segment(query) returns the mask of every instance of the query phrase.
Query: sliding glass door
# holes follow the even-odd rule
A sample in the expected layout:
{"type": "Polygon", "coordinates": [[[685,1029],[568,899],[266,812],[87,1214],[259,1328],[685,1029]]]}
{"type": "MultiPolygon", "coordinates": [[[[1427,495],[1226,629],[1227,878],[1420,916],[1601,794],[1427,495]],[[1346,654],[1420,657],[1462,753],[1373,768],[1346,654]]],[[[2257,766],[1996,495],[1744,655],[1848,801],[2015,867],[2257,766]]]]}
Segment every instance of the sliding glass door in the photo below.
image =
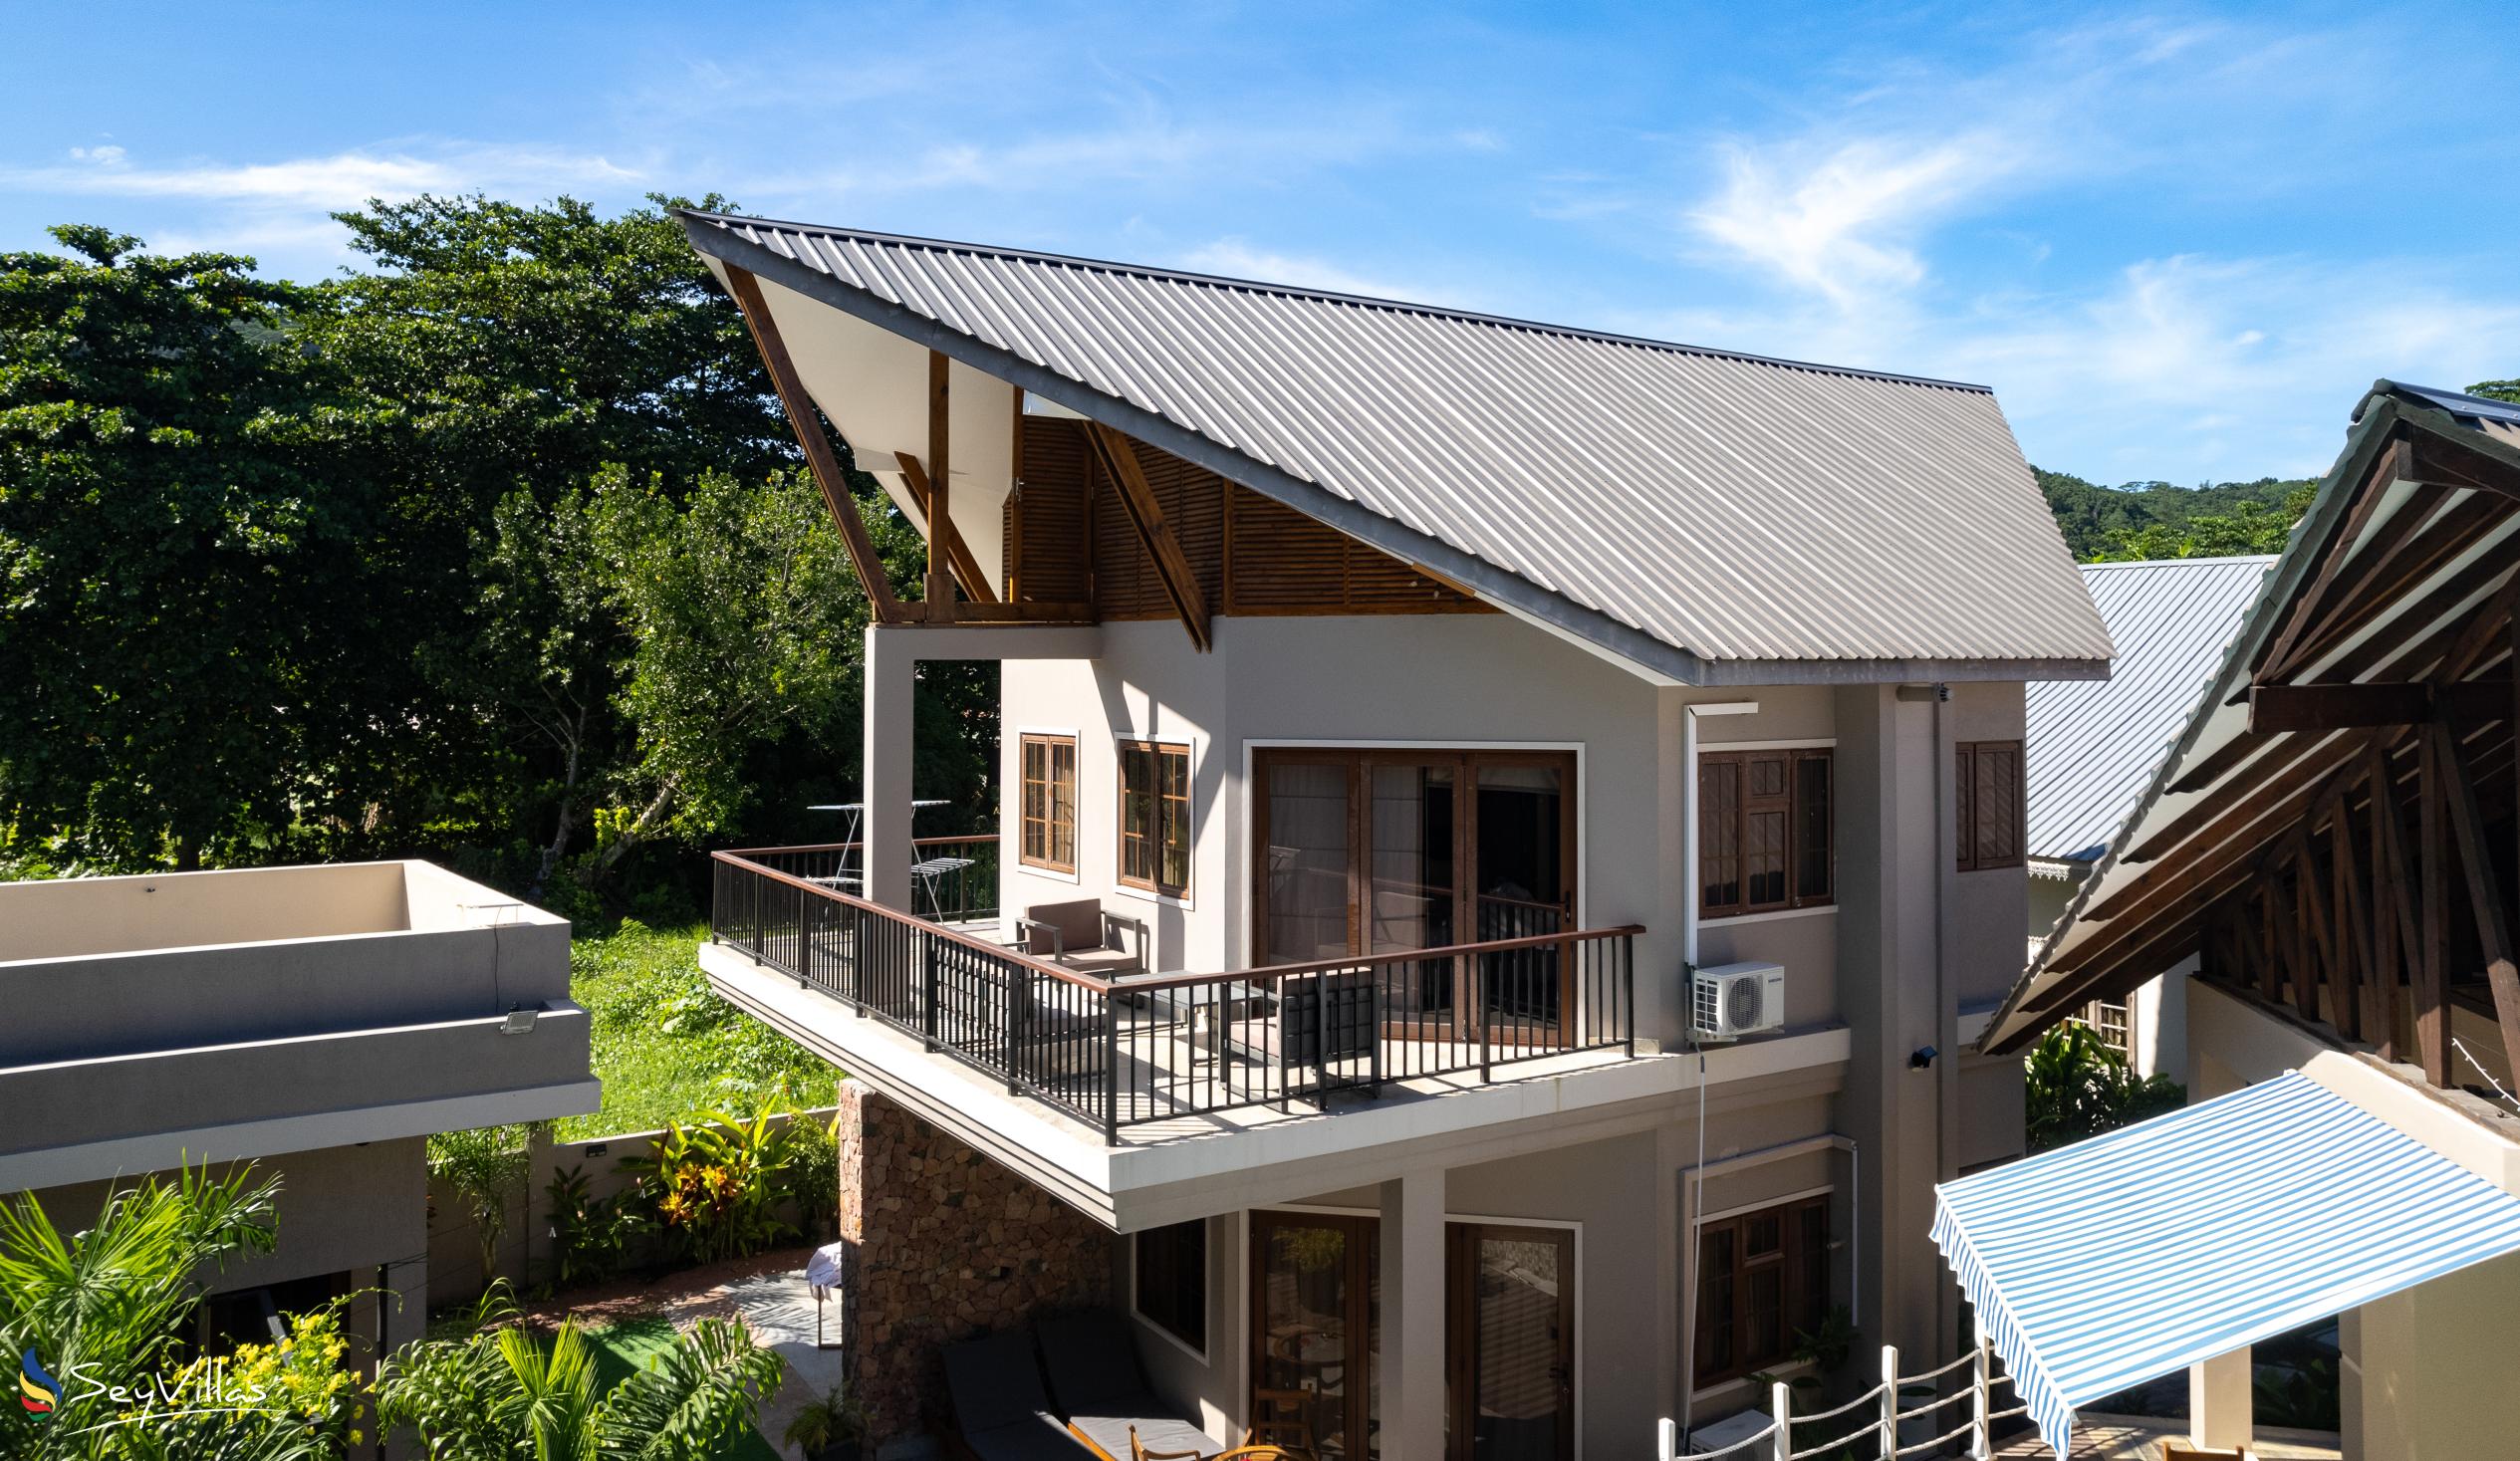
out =
{"type": "MultiPolygon", "coordinates": [[[[1572,753],[1264,748],[1256,753],[1255,940],[1262,965],[1314,962],[1557,934],[1574,927],[1576,767],[1572,753]]],[[[1395,1031],[1435,1039],[1469,1039],[1491,1025],[1500,1034],[1557,1026],[1562,1017],[1557,947],[1481,955],[1474,970],[1464,957],[1378,963],[1386,1022],[1395,1031]],[[1470,987],[1485,991],[1471,1009],[1470,987]]]]}

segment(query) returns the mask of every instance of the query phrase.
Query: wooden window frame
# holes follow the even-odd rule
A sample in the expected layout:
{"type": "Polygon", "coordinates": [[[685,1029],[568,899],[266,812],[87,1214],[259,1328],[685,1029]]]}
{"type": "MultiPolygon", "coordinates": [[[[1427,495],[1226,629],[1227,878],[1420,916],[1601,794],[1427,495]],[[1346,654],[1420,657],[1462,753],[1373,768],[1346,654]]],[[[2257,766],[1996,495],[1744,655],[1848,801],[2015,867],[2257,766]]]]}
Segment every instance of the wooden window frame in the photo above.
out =
{"type": "Polygon", "coordinates": [[[2026,760],[2023,740],[1959,742],[1955,749],[1955,773],[1956,870],[1973,871],[2026,866],[2026,760]],[[1985,830],[1975,792],[1980,755],[2008,755],[2012,761],[2013,803],[2016,818],[2010,832],[2011,850],[2009,854],[1980,855],[1985,830]]]}
{"type": "MultiPolygon", "coordinates": [[[[1690,1260],[1695,1269],[1704,1267],[1708,1238],[1727,1232],[1732,1234],[1731,1310],[1728,1316],[1735,1343],[1731,1363],[1717,1370],[1706,1367],[1702,1338],[1711,1313],[1701,1308],[1694,1320],[1690,1339],[1691,1385],[1700,1392],[1789,1361],[1798,1328],[1823,1323],[1834,1297],[1832,1193],[1822,1193],[1698,1223],[1690,1260]],[[1770,1267],[1780,1267],[1776,1351],[1754,1355],[1749,1351],[1751,1274],[1770,1267]],[[1812,1255],[1804,1234],[1803,1215],[1814,1208],[1820,1212],[1821,1293],[1813,1295],[1804,1274],[1812,1255]],[[1775,1253],[1753,1258],[1746,1249],[1749,1224],[1772,1217],[1778,1225],[1781,1243],[1775,1253]]],[[[1709,1291],[1709,1274],[1692,1272],[1692,1285],[1701,1305],[1709,1291]]]]}
{"type": "Polygon", "coordinates": [[[1208,1354],[1210,1273],[1207,1220],[1197,1219],[1138,1231],[1132,1236],[1131,1283],[1131,1310],[1140,1321],[1204,1358],[1208,1354]],[[1168,1234],[1171,1241],[1181,1237],[1184,1229],[1194,1234],[1195,1276],[1186,1289],[1181,1286],[1180,1254],[1170,1254],[1173,1297],[1189,1296],[1195,1312],[1186,1316],[1151,1311],[1147,1306],[1149,1257],[1161,1256],[1150,1252],[1149,1239],[1168,1234]]]}
{"type": "Polygon", "coordinates": [[[1074,876],[1077,872],[1077,738],[1074,734],[1026,733],[1019,735],[1019,860],[1022,865],[1074,876]],[[1056,816],[1056,754],[1064,749],[1067,760],[1067,858],[1063,862],[1056,857],[1058,822],[1056,816]],[[1037,819],[1032,815],[1031,793],[1035,783],[1031,757],[1037,747],[1043,752],[1046,774],[1039,784],[1044,787],[1044,817],[1037,819]],[[1034,832],[1037,826],[1042,831],[1043,852],[1034,852],[1034,832]]]}
{"type": "Polygon", "coordinates": [[[1162,897],[1185,898],[1189,895],[1194,836],[1191,790],[1192,762],[1189,744],[1133,737],[1116,742],[1119,790],[1116,835],[1118,883],[1162,897]],[[1134,754],[1148,755],[1158,783],[1152,790],[1151,822],[1145,834],[1148,875],[1135,875],[1131,868],[1132,832],[1129,815],[1131,759],[1134,754]],[[1167,832],[1178,827],[1181,863],[1179,880],[1166,879],[1162,856],[1170,839],[1167,832]],[[1176,756],[1179,761],[1178,791],[1174,789],[1166,764],[1176,756]]]}
{"type": "Polygon", "coordinates": [[[1698,900],[1698,917],[1705,920],[1835,905],[1835,816],[1838,800],[1832,747],[1802,748],[1715,750],[1699,752],[1691,815],[1699,818],[1699,857],[1691,896],[1698,900]],[[1733,854],[1740,863],[1735,875],[1736,899],[1726,904],[1705,902],[1707,836],[1705,782],[1709,766],[1736,766],[1731,833],[1733,854]],[[1801,889],[1802,767],[1815,761],[1828,766],[1828,847],[1824,860],[1824,888],[1816,894],[1801,889]],[[1785,823],[1781,850],[1784,896],[1777,900],[1751,902],[1746,851],[1748,819],[1755,812],[1781,812],[1785,823]],[[1768,761],[1781,762],[1784,780],[1781,794],[1753,797],[1749,792],[1751,764],[1768,761]]]}

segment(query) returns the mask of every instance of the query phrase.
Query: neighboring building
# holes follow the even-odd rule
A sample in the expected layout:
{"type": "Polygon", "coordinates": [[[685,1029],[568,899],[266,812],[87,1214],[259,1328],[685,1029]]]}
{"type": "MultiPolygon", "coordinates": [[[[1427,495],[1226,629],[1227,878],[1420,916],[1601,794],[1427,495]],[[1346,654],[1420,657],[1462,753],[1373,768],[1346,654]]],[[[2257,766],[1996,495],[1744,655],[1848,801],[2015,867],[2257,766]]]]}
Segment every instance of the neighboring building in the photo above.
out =
{"type": "MultiPolygon", "coordinates": [[[[2106,680],[2063,680],[2032,684],[2026,695],[2030,951],[2044,942],[2126,817],[2136,809],[2156,767],[2222,663],[2224,652],[2254,600],[2273,556],[2088,564],[2081,571],[2118,651],[2106,680]]],[[[2123,1000],[2095,1001],[2083,1016],[2144,1076],[2184,1074],[2184,968],[2131,990],[2123,1000]]]]}
{"type": "Polygon", "coordinates": [[[745,310],[861,564],[873,558],[815,409],[930,540],[925,601],[896,603],[876,575],[866,652],[865,848],[720,852],[706,973],[722,994],[845,1068],[843,1206],[859,1391],[884,1444],[945,1423],[938,1345],[1068,1305],[1123,1309],[1158,1390],[1218,1443],[1294,1411],[1329,1457],[1642,1455],[1660,1417],[1707,1419],[1749,1403],[1835,1304],[1859,1316],[1864,1340],[1957,1353],[1958,1301],[1927,1240],[1934,1181],[2022,1151],[2021,1063],[1962,1054],[2021,962],[2023,682],[2105,674],[2110,643],[1994,399],[1986,390],[1130,266],[694,213],[685,228],[745,310]],[[943,927],[911,819],[910,703],[920,660],[1001,661],[1001,916],[943,927]],[[1703,1018],[1744,1018],[1746,1038],[1694,1045],[1692,965],[1710,975],[1703,1018]]]}
{"type": "Polygon", "coordinates": [[[257,1176],[279,1178],[277,1249],[233,1261],[213,1276],[200,1338],[266,1339],[266,1318],[354,1294],[348,1333],[387,1350],[425,1332],[427,1198],[424,1143],[430,1133],[593,1112],[599,1104],[586,1012],[570,1002],[567,923],[424,862],[403,861],[0,883],[0,1195],[31,1191],[65,1231],[88,1224],[115,1179],[251,1160],[257,1176]]]}
{"type": "Polygon", "coordinates": [[[2187,723],[2059,926],[1989,1026],[1985,1050],[2010,1055],[2093,1000],[2119,997],[2168,970],[2186,967],[2189,1109],[1946,1187],[1937,1232],[1976,1295],[2016,1382],[2053,1435],[2098,1395],[2190,1365],[2191,1426],[2210,1445],[2245,1444],[2253,1428],[2249,1345],[2334,1316],[2340,1322],[2343,1454],[2405,1461],[2515,1454],[2520,1393],[2508,1380],[2520,1337],[2520,1111],[2511,1096],[2520,1023],[2511,873],[2520,835],[2513,670],[2520,597],[2520,406],[2382,380],[2362,401],[2346,444],[2187,723]]]}

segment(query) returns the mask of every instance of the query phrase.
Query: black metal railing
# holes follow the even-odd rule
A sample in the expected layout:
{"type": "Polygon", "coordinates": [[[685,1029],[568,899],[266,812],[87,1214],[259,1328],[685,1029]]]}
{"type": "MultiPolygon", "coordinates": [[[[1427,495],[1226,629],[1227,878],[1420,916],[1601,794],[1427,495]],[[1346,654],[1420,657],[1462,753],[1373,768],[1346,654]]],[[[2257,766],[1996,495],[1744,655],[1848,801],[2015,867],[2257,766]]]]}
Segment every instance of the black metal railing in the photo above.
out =
{"type": "Polygon", "coordinates": [[[1117,1138],[1122,1127],[1241,1108],[1323,1102],[1339,1092],[1371,1093],[1389,1083],[1473,1073],[1487,1081],[1498,1067],[1584,1052],[1634,1049],[1634,927],[1564,930],[1429,949],[1392,950],[1217,974],[1100,978],[863,898],[814,861],[836,848],[714,852],[712,937],[970,1067],[1117,1138]]]}
{"type": "MultiPolygon", "coordinates": [[[[996,833],[913,838],[911,892],[913,914],[946,923],[994,920],[999,916],[1000,838],[996,833]]],[[[852,842],[742,851],[734,854],[763,866],[848,893],[863,895],[864,843],[852,842]]]]}

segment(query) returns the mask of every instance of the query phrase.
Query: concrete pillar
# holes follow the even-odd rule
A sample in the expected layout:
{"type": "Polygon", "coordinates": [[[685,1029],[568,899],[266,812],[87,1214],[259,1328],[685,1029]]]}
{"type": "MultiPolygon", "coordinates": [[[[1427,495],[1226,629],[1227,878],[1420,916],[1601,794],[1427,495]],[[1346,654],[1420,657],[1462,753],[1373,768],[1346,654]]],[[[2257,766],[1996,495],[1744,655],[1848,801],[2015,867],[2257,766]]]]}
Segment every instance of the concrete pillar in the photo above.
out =
{"type": "Polygon", "coordinates": [[[865,897],[896,909],[909,910],[912,825],[912,736],[916,662],[910,637],[915,627],[869,625],[866,631],[863,695],[864,746],[862,783],[865,897]]]}
{"type": "Polygon", "coordinates": [[[2251,1350],[2247,1345],[2189,1366],[2190,1440],[2200,1448],[2240,1449],[2253,1443],[2253,1403],[2251,1350]]]}
{"type": "Polygon", "coordinates": [[[1381,1461],[1441,1461],[1445,1447],[1445,1344],[1444,1174],[1440,1169],[1408,1173],[1380,1185],[1381,1383],[1381,1461]]]}

